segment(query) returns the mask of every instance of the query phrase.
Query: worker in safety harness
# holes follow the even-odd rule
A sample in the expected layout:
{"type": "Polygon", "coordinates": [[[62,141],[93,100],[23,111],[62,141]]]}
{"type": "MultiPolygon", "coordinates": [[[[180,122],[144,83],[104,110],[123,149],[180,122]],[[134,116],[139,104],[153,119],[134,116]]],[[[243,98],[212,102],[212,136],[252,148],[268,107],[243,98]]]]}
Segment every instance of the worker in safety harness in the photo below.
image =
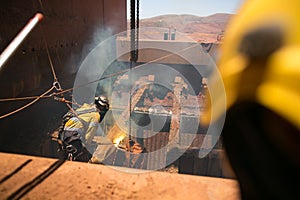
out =
{"type": "Polygon", "coordinates": [[[64,117],[63,124],[59,136],[62,144],[61,149],[64,155],[64,159],[80,161],[84,162],[88,162],[91,157],[91,153],[86,149],[86,145],[90,145],[100,123],[109,109],[109,103],[108,99],[104,96],[95,97],[94,103],[90,104],[84,104],[80,107],[74,111],[69,111],[64,117]]]}

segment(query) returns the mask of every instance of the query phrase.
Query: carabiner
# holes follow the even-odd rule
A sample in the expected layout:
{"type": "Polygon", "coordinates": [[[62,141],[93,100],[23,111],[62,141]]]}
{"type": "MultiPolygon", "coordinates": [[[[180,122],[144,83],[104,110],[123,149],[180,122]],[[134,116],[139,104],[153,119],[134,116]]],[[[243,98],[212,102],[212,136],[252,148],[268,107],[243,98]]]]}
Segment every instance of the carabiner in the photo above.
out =
{"type": "Polygon", "coordinates": [[[56,80],[53,84],[53,87],[58,91],[62,91],[62,89],[60,83],[57,81],[56,80]]]}

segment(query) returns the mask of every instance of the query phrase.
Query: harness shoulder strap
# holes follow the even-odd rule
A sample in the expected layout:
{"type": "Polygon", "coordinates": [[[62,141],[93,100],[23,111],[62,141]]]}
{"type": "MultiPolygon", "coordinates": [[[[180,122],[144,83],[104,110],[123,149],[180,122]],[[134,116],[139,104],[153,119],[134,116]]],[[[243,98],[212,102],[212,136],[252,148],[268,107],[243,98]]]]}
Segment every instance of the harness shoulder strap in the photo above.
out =
{"type": "Polygon", "coordinates": [[[85,130],[89,129],[88,128],[88,123],[82,119],[79,115],[85,114],[87,113],[96,112],[97,110],[97,109],[93,107],[88,109],[77,111],[73,111],[76,113],[74,113],[79,120],[82,124],[85,130]]]}
{"type": "Polygon", "coordinates": [[[80,111],[76,110],[75,113],[77,115],[79,115],[88,113],[92,112],[96,112],[97,110],[97,109],[93,107],[88,109],[82,110],[78,110],[80,111]]]}

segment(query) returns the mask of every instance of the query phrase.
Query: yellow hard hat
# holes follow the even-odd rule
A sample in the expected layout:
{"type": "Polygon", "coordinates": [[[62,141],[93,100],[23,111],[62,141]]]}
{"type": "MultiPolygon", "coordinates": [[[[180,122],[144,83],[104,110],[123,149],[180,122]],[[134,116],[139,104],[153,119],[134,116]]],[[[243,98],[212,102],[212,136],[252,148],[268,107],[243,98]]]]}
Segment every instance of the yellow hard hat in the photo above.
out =
{"type": "MultiPolygon", "coordinates": [[[[226,104],[228,109],[239,100],[252,100],[275,112],[289,121],[300,130],[300,118],[297,113],[300,113],[300,11],[300,0],[292,0],[288,1],[280,0],[250,0],[245,2],[238,12],[232,19],[227,27],[221,47],[221,56],[218,65],[224,84],[226,93],[226,104]]],[[[209,119],[214,121],[223,114],[221,110],[213,119],[209,119]]],[[[214,94],[216,90],[212,87],[210,91],[211,96],[219,94],[214,94]]],[[[212,104],[211,107],[218,106],[212,104]]]]}

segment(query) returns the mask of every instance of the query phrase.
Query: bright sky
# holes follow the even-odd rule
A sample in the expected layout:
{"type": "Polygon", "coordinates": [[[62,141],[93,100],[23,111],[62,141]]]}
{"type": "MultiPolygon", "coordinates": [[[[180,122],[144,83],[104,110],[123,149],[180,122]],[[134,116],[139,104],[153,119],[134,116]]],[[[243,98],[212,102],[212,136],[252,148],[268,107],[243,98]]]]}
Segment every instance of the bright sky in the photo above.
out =
{"type": "MultiPolygon", "coordinates": [[[[154,17],[155,16],[167,14],[190,14],[200,16],[206,16],[217,13],[235,13],[241,4],[245,0],[140,0],[140,17],[141,19],[154,17]]],[[[127,0],[128,10],[127,18],[131,17],[130,16],[130,0],[127,0]]]]}

